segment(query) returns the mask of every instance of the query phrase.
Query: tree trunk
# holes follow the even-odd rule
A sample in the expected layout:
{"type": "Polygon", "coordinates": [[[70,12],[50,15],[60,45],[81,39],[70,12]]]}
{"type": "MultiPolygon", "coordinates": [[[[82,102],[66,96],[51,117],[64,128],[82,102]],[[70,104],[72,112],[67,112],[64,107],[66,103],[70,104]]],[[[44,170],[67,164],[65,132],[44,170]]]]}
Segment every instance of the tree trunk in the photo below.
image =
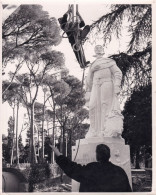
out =
{"type": "Polygon", "coordinates": [[[68,147],[69,145],[68,150],[68,156],[71,160],[72,158],[72,130],[70,128],[69,133],[69,142],[68,147]]]}
{"type": "Polygon", "coordinates": [[[12,166],[13,162],[13,158],[14,144],[14,140],[15,126],[15,107],[13,107],[13,135],[12,142],[11,155],[11,159],[10,163],[12,166]]]}
{"type": "Polygon", "coordinates": [[[135,165],[135,169],[140,169],[139,160],[139,148],[137,148],[136,151],[136,160],[134,161],[136,161],[135,165]]]}
{"type": "Polygon", "coordinates": [[[65,129],[63,125],[62,130],[62,134],[63,144],[62,142],[63,148],[63,153],[64,157],[66,153],[66,148],[64,147],[66,147],[65,143],[66,145],[65,140],[65,129]]]}
{"type": "Polygon", "coordinates": [[[45,110],[45,91],[44,94],[44,98],[43,111],[42,124],[42,164],[44,161],[44,122],[45,118],[44,120],[45,110]]]}
{"type": "Polygon", "coordinates": [[[16,121],[16,163],[18,166],[19,162],[19,151],[18,148],[19,150],[18,145],[18,120],[19,106],[19,101],[17,104],[17,108],[16,121]]]}
{"type": "MultiPolygon", "coordinates": [[[[55,104],[54,102],[53,109],[53,133],[52,137],[53,143],[51,144],[55,145],[55,119],[56,121],[55,116],[55,104]]],[[[51,158],[51,163],[54,163],[54,153],[52,149],[51,158]]]]}
{"type": "Polygon", "coordinates": [[[31,106],[31,114],[30,129],[30,163],[33,164],[37,161],[35,159],[35,155],[34,140],[34,102],[31,106]]]}

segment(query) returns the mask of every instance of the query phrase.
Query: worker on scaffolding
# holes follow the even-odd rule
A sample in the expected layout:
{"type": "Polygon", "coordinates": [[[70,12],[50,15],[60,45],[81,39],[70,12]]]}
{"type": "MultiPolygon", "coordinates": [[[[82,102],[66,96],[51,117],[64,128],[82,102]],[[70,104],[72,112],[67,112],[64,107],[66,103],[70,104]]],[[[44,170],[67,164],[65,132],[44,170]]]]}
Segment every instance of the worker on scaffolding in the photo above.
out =
{"type": "Polygon", "coordinates": [[[88,25],[85,26],[85,22],[84,21],[80,15],[77,9],[76,13],[76,17],[77,21],[76,22],[72,22],[71,19],[72,10],[71,7],[70,7],[67,12],[63,15],[64,16],[58,19],[58,20],[60,24],[61,28],[67,35],[69,41],[72,47],[78,62],[79,62],[81,68],[84,68],[91,62],[87,61],[86,61],[84,53],[82,46],[82,42],[86,37],[90,30],[90,26],[88,25]],[[84,27],[83,30],[80,28],[84,27]]]}

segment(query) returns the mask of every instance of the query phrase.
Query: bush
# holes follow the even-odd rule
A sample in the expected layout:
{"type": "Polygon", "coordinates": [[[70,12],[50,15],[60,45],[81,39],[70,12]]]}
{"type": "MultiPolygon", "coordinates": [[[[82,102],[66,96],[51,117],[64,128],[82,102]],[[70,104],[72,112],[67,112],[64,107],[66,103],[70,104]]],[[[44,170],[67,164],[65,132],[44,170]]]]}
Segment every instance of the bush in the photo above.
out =
{"type": "Polygon", "coordinates": [[[41,163],[43,164],[32,164],[30,168],[29,181],[29,192],[33,192],[34,186],[34,184],[38,183],[45,180],[49,178],[51,174],[51,170],[49,166],[49,164],[45,163],[41,163]]]}

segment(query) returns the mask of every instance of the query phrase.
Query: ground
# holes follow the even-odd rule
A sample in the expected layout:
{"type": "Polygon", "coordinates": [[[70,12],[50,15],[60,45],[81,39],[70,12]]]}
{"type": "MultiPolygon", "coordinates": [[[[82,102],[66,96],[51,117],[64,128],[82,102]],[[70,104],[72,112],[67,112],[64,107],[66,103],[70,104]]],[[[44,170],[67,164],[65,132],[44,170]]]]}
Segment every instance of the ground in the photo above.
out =
{"type": "MultiPolygon", "coordinates": [[[[35,192],[70,192],[71,190],[71,182],[70,178],[64,175],[63,178],[63,183],[61,183],[60,177],[54,179],[50,179],[46,181],[36,185],[35,192]]],[[[136,173],[132,173],[133,183],[133,192],[151,192],[152,188],[152,181],[151,177],[150,172],[134,172],[136,173]]]]}
{"type": "Polygon", "coordinates": [[[56,178],[52,179],[54,178],[51,178],[47,180],[46,181],[35,185],[34,193],[35,192],[70,192],[71,190],[71,179],[65,175],[63,175],[63,182],[61,182],[61,180],[60,176],[56,178]]]}

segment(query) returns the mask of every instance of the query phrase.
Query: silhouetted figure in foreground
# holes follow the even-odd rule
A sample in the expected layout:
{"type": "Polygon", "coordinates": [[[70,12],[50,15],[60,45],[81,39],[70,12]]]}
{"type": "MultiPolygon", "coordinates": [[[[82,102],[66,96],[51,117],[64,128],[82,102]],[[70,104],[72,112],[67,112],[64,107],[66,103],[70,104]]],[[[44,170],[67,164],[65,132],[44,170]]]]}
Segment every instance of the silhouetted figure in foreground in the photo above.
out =
{"type": "Polygon", "coordinates": [[[129,182],[128,178],[124,170],[120,167],[115,165],[109,161],[110,155],[110,148],[103,144],[101,144],[96,147],[96,156],[97,162],[93,162],[86,165],[82,165],[78,164],[75,162],[73,162],[66,157],[61,154],[58,149],[53,146],[50,145],[56,155],[56,162],[65,173],[70,177],[78,182],[80,182],[80,185],[79,192],[132,192],[129,182]]]}

